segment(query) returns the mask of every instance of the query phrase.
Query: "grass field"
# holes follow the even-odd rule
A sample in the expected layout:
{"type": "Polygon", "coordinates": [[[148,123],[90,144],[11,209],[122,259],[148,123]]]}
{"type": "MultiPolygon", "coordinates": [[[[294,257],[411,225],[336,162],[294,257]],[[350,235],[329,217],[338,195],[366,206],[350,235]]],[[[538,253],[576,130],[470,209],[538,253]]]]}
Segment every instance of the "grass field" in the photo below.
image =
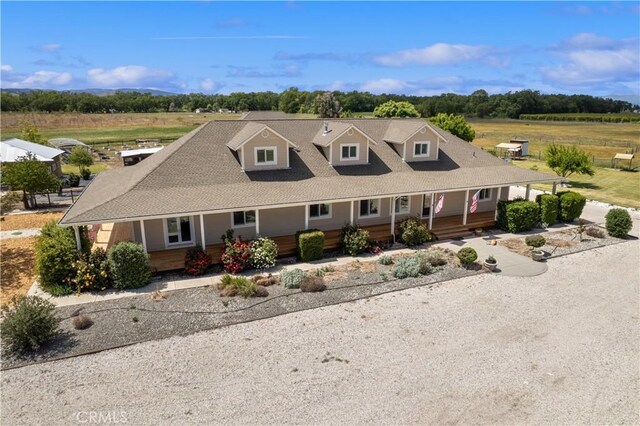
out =
{"type": "Polygon", "coordinates": [[[35,273],[34,269],[35,261],[35,237],[29,237],[25,238],[20,238],[4,239],[0,240],[0,255],[2,259],[2,278],[0,288],[0,304],[6,304],[10,302],[12,297],[26,294],[35,279],[35,273]]]}

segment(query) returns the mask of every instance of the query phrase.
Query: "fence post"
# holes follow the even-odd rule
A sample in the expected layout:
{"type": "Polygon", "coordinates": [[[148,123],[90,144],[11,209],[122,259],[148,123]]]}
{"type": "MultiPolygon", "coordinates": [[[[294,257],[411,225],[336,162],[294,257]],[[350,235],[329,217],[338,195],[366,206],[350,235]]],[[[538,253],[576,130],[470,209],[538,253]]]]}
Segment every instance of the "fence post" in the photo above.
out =
{"type": "Polygon", "coordinates": [[[73,204],[75,202],[73,193],[73,189],[70,190],[72,201],[73,204]]]}
{"type": "Polygon", "coordinates": [[[50,193],[48,192],[47,191],[47,195],[49,207],[51,207],[50,193]]]}

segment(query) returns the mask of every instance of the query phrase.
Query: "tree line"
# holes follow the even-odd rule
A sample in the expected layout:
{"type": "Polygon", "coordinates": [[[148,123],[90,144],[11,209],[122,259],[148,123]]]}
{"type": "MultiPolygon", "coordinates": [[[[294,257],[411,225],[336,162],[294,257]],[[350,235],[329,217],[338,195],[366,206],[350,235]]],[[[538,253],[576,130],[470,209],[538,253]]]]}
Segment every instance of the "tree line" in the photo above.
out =
{"type": "MultiPolygon", "coordinates": [[[[256,92],[206,95],[201,93],[166,95],[161,96],[138,92],[116,92],[110,96],[66,91],[32,91],[17,93],[1,92],[1,111],[102,113],[115,112],[156,112],[193,111],[199,109],[219,110],[223,108],[233,111],[278,110],[290,113],[318,113],[318,98],[324,91],[303,91],[293,87],[280,93],[270,92],[256,92]]],[[[523,114],[586,113],[619,113],[632,111],[635,106],[629,102],[584,95],[542,94],[537,91],[527,90],[490,95],[484,90],[478,90],[469,95],[448,93],[435,96],[418,96],[387,94],[376,94],[355,91],[347,92],[337,91],[331,92],[339,103],[343,115],[372,112],[377,107],[389,101],[408,102],[413,105],[422,117],[431,117],[438,113],[461,114],[468,117],[489,118],[518,118],[523,114]]]]}

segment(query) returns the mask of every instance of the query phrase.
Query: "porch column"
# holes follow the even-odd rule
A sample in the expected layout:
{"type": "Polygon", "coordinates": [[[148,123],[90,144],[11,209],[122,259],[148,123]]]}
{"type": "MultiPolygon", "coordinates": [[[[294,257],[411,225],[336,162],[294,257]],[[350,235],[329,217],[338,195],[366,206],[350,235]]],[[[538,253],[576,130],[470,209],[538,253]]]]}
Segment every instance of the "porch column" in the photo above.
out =
{"type": "Polygon", "coordinates": [[[525,196],[525,200],[529,200],[530,194],[531,186],[532,185],[528,184],[526,186],[525,196]]]}
{"type": "Polygon", "coordinates": [[[395,242],[395,201],[396,197],[392,197],[390,198],[391,202],[391,234],[392,236],[394,244],[395,242]]]}
{"type": "Polygon", "coordinates": [[[430,211],[429,220],[429,230],[432,230],[433,224],[434,213],[435,203],[435,192],[431,194],[430,207],[429,213],[430,211]]]}
{"type": "Polygon", "coordinates": [[[502,190],[502,187],[498,187],[496,193],[496,202],[495,209],[494,220],[497,220],[498,212],[498,203],[499,203],[502,190]]]}
{"type": "Polygon", "coordinates": [[[554,195],[556,194],[557,186],[557,182],[553,182],[552,187],[552,194],[554,195]]]}
{"type": "Polygon", "coordinates": [[[464,211],[463,216],[463,225],[466,225],[467,223],[468,206],[469,196],[469,190],[466,190],[465,193],[464,211]]]}
{"type": "Polygon", "coordinates": [[[206,250],[205,234],[204,221],[203,214],[201,214],[200,217],[201,238],[201,240],[202,248],[205,252],[206,250]]]}
{"type": "Polygon", "coordinates": [[[308,230],[309,228],[309,221],[310,207],[307,203],[305,206],[305,228],[303,229],[308,230]]]}
{"type": "Polygon", "coordinates": [[[350,203],[350,224],[353,225],[354,223],[354,202],[356,202],[352,200],[350,203]]]}
{"type": "Polygon", "coordinates": [[[257,209],[255,210],[256,228],[256,234],[257,236],[260,235],[260,227],[259,214],[259,210],[257,209]]]}
{"type": "Polygon", "coordinates": [[[80,235],[79,227],[77,226],[73,226],[74,231],[75,235],[76,243],[77,250],[80,251],[82,250],[82,245],[80,235]]]}
{"type": "Polygon", "coordinates": [[[145,229],[144,220],[140,220],[141,237],[142,241],[143,248],[146,254],[148,252],[147,247],[145,229]]]}

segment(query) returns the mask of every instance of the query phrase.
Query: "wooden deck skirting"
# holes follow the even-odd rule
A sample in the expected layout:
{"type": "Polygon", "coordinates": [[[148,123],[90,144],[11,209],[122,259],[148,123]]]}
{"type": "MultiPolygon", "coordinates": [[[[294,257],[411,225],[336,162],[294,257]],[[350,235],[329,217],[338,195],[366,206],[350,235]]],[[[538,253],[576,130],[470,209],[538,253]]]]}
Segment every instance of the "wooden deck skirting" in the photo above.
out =
{"type": "MultiPolygon", "coordinates": [[[[471,234],[470,230],[493,227],[495,223],[495,211],[468,214],[467,218],[467,225],[462,225],[463,219],[462,215],[434,218],[432,232],[438,239],[451,238],[457,236],[465,236],[471,234]]],[[[187,251],[190,247],[172,249],[149,252],[152,268],[158,272],[182,269],[184,268],[184,259],[187,251]]],[[[278,247],[279,257],[285,257],[296,256],[296,246],[295,235],[272,237],[278,247]]],[[[370,226],[363,226],[369,233],[372,240],[391,241],[390,223],[370,226]]],[[[325,250],[334,250],[339,247],[341,230],[336,230],[325,231],[325,250]]],[[[222,243],[207,245],[207,252],[212,258],[214,263],[218,263],[224,247],[222,243]]],[[[422,221],[428,225],[428,218],[422,221]]],[[[396,223],[396,236],[398,231],[396,223]]]]}

